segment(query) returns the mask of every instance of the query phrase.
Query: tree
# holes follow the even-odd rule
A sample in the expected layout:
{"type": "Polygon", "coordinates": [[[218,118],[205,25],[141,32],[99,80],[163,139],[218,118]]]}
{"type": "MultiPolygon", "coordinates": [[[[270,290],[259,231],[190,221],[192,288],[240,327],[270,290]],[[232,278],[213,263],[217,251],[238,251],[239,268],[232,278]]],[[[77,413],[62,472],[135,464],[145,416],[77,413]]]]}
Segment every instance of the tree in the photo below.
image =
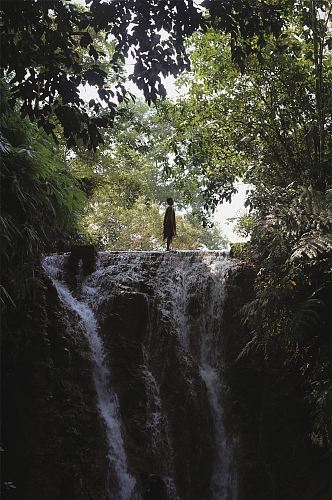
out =
{"type": "Polygon", "coordinates": [[[39,130],[27,120],[22,120],[18,113],[13,112],[8,104],[6,88],[1,84],[2,97],[1,104],[0,139],[1,169],[1,214],[0,218],[1,240],[1,257],[2,271],[1,299],[6,306],[25,307],[27,297],[32,298],[39,282],[35,274],[38,263],[38,257],[43,253],[68,248],[71,241],[77,238],[79,230],[78,218],[85,204],[85,197],[76,179],[67,169],[54,142],[48,138],[45,132],[39,130]]]}
{"type": "Polygon", "coordinates": [[[187,94],[173,105],[168,104],[164,113],[173,126],[173,145],[176,161],[172,174],[183,182],[198,180],[208,208],[212,208],[221,200],[229,200],[234,192],[234,182],[239,177],[252,184],[261,186],[286,185],[295,181],[299,183],[312,183],[319,189],[325,189],[329,181],[329,157],[332,143],[327,139],[331,134],[331,87],[332,83],[330,46],[331,36],[327,29],[328,6],[317,22],[317,34],[313,31],[311,18],[304,17],[309,12],[310,2],[306,2],[306,7],[297,7],[289,20],[289,28],[284,30],[278,40],[270,39],[260,55],[260,63],[256,57],[248,57],[246,73],[242,75],[232,60],[229,37],[211,29],[204,34],[195,34],[190,43],[192,72],[183,75],[180,81],[188,90],[187,94]],[[320,62],[315,62],[314,49],[316,37],[320,40],[320,62]],[[317,73],[319,73],[319,99],[317,95],[317,73]],[[320,102],[319,120],[317,112],[317,98],[320,102]],[[315,70],[317,63],[320,69],[315,70]]]}
{"type": "MultiPolygon", "coordinates": [[[[314,442],[326,447],[330,439],[328,424],[329,371],[330,367],[329,342],[330,267],[329,256],[332,248],[331,231],[331,194],[329,190],[330,173],[332,108],[332,81],[331,32],[327,29],[332,7],[326,2],[305,1],[294,5],[287,24],[278,39],[270,38],[258,57],[248,56],[244,75],[232,60],[229,36],[212,29],[203,34],[196,33],[189,43],[192,71],[180,77],[187,91],[179,101],[161,106],[161,111],[173,128],[171,137],[176,161],[171,173],[183,183],[197,181],[205,200],[206,209],[213,209],[219,201],[229,199],[234,191],[234,181],[240,177],[255,187],[246,201],[251,213],[242,224],[252,238],[248,251],[256,270],[255,297],[243,310],[243,319],[250,328],[252,337],[243,352],[250,355],[252,359],[290,368],[294,373],[303,374],[304,393],[310,402],[313,418],[310,431],[314,442]]],[[[267,365],[266,370],[273,377],[267,365]]]]}
{"type": "Polygon", "coordinates": [[[200,220],[192,211],[192,202],[199,203],[188,185],[184,193],[172,182],[168,181],[165,172],[169,159],[168,126],[162,122],[154,109],[149,107],[143,102],[138,101],[134,104],[124,106],[122,115],[116,118],[116,127],[111,131],[105,131],[105,144],[99,147],[96,153],[88,152],[82,148],[76,148],[76,156],[71,159],[71,167],[76,176],[80,177],[83,187],[89,197],[89,203],[83,221],[86,233],[101,248],[117,250],[136,249],[157,249],[162,247],[163,210],[166,198],[171,195],[176,201],[176,208],[187,213],[182,217],[178,214],[179,235],[175,244],[177,248],[198,248],[204,246],[211,248],[225,248],[226,242],[219,229],[210,230],[202,228],[200,220]]]}
{"type": "MultiPolygon", "coordinates": [[[[2,23],[1,46],[3,75],[10,81],[12,106],[19,102],[22,115],[27,115],[49,134],[55,129],[54,116],[60,122],[70,147],[79,139],[88,147],[95,148],[103,140],[98,128],[111,126],[115,116],[118,102],[124,99],[126,92],[121,78],[113,90],[107,84],[107,74],[103,68],[103,62],[107,56],[95,43],[95,36],[101,33],[115,43],[115,50],[109,68],[116,73],[120,70],[129,51],[136,60],[131,80],[143,91],[146,99],[150,103],[167,94],[159,76],[178,75],[189,63],[185,48],[185,39],[198,29],[204,30],[209,20],[191,0],[139,0],[115,0],[109,3],[98,0],[90,0],[86,9],[62,0],[34,1],[15,1],[5,0],[1,3],[2,23]],[[87,83],[97,87],[100,100],[107,105],[108,111],[101,117],[94,114],[93,109],[88,112],[79,94],[79,86],[87,83]],[[82,65],[80,47],[86,48],[90,57],[90,65],[82,65]]],[[[221,6],[214,0],[206,0],[203,5],[221,29],[231,33],[233,58],[242,65],[246,54],[264,45],[266,35],[270,33],[279,34],[283,22],[282,17],[288,4],[285,0],[271,1],[238,2],[233,0],[221,6]],[[258,36],[258,46],[255,41],[258,36]]]]}

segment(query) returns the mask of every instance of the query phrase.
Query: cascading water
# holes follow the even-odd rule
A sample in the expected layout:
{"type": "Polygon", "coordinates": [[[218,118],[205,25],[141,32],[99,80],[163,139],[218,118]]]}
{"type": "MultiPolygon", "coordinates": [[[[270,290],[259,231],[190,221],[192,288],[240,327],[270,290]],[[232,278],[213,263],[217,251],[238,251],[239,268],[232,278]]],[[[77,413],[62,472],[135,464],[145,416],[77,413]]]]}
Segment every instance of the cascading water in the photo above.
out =
{"type": "Polygon", "coordinates": [[[216,443],[216,458],[211,483],[212,495],[214,500],[223,499],[236,500],[237,496],[237,480],[235,471],[233,465],[233,448],[230,442],[227,438],[224,423],[224,413],[220,398],[223,392],[223,387],[222,380],[218,372],[218,365],[221,360],[218,356],[218,337],[220,334],[220,327],[222,316],[222,310],[225,297],[225,280],[231,262],[227,261],[222,264],[215,262],[211,267],[211,275],[212,279],[209,288],[203,295],[205,313],[202,326],[202,336],[200,358],[200,373],[206,385],[211,410],[213,418],[216,443]]]}
{"type": "Polygon", "coordinates": [[[218,372],[221,367],[222,357],[219,349],[223,308],[225,296],[225,283],[229,271],[234,265],[231,260],[206,252],[197,259],[181,259],[179,263],[177,257],[170,256],[171,265],[166,267],[165,274],[168,274],[168,287],[171,291],[173,313],[176,323],[176,329],[180,344],[186,353],[191,353],[191,330],[200,338],[199,361],[199,372],[206,386],[209,404],[213,420],[216,446],[215,460],[211,480],[211,499],[216,500],[237,500],[237,480],[233,462],[233,446],[226,436],[221,398],[223,390],[222,381],[218,372]],[[194,322],[187,313],[187,308],[191,300],[200,298],[200,308],[202,312],[194,322]],[[169,273],[169,267],[174,269],[173,273],[169,273]]]}
{"type": "Polygon", "coordinates": [[[232,440],[225,428],[223,402],[224,383],[223,378],[222,319],[226,280],[234,264],[220,252],[189,252],[103,252],[99,254],[97,271],[83,280],[75,298],[60,278],[65,257],[53,256],[45,258],[44,267],[54,284],[63,303],[78,315],[90,345],[99,410],[105,424],[109,453],[111,483],[109,498],[123,500],[138,498],[197,500],[238,500],[237,481],[232,440]],[[146,313],[138,308],[138,314],[146,315],[147,329],[134,335],[132,331],[135,321],[128,326],[123,326],[130,315],[130,301],[139,294],[148,305],[146,313]],[[132,386],[140,396],[133,404],[133,414],[127,411],[128,401],[125,396],[132,386]],[[109,384],[110,375],[114,372],[121,395],[119,400],[109,384]],[[107,366],[103,342],[116,361],[116,366],[107,366]],[[126,305],[123,312],[117,311],[117,297],[126,305]],[[125,449],[133,450],[126,458],[125,449]],[[120,418],[119,404],[122,411],[123,423],[120,418]],[[152,490],[158,482],[160,490],[152,490]],[[127,460],[132,474],[128,472],[127,460]],[[132,429],[140,435],[134,436],[132,429]]]}
{"type": "Polygon", "coordinates": [[[176,488],[174,483],[173,456],[173,452],[169,434],[169,425],[162,407],[162,403],[158,384],[154,376],[148,368],[148,359],[145,359],[145,363],[142,368],[142,371],[147,390],[147,402],[148,412],[147,427],[151,432],[151,448],[152,452],[155,457],[162,456],[163,458],[162,462],[164,466],[162,471],[162,475],[168,494],[170,498],[177,498],[176,488]]]}
{"type": "Polygon", "coordinates": [[[117,484],[110,484],[109,493],[109,498],[113,500],[128,500],[132,494],[135,484],[135,479],[129,474],[122,436],[117,397],[110,389],[109,381],[110,375],[105,363],[105,357],[104,350],[101,339],[98,334],[98,325],[93,310],[85,299],[94,295],[94,290],[90,285],[87,289],[88,291],[80,302],[75,298],[64,283],[58,279],[63,270],[63,257],[59,256],[49,256],[44,259],[43,264],[44,269],[52,281],[57,290],[59,297],[66,306],[77,314],[87,338],[90,346],[93,365],[93,377],[95,385],[99,410],[105,424],[108,447],[108,459],[110,464],[111,474],[111,480],[117,484]]]}

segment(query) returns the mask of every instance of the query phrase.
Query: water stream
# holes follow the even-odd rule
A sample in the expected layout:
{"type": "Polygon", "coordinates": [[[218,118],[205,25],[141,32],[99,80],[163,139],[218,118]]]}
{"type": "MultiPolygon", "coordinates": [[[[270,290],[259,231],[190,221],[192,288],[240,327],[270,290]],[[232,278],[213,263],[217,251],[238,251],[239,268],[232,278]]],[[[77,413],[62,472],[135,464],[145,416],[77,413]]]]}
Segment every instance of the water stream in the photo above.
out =
{"type": "Polygon", "coordinates": [[[233,446],[227,435],[224,423],[224,411],[221,399],[224,390],[222,378],[218,369],[222,360],[218,346],[219,342],[218,335],[222,335],[221,324],[225,294],[225,283],[227,279],[227,274],[232,264],[228,261],[210,263],[211,275],[210,283],[205,283],[204,303],[205,314],[203,318],[200,357],[200,373],[206,385],[211,412],[213,417],[216,446],[216,457],[211,480],[212,500],[236,500],[238,495],[236,472],[233,465],[233,446]]]}
{"type": "Polygon", "coordinates": [[[146,393],[146,430],[150,443],[140,454],[148,453],[167,490],[167,499],[197,500],[198,497],[181,496],[177,486],[182,471],[176,471],[177,443],[174,434],[174,420],[170,422],[170,410],[163,399],[163,389],[165,382],[154,364],[153,357],[162,329],[167,330],[176,344],[176,358],[181,370],[186,371],[185,383],[189,386],[192,397],[199,397],[194,388],[197,377],[205,383],[209,411],[212,419],[215,448],[213,466],[210,473],[210,495],[204,500],[238,500],[238,482],[234,458],[233,440],[227,436],[224,422],[223,395],[225,390],[223,378],[222,327],[223,306],[225,298],[225,283],[234,264],[220,252],[172,252],[168,254],[160,252],[101,252],[99,256],[97,269],[90,277],[83,278],[78,291],[72,294],[62,277],[66,256],[49,256],[44,259],[44,269],[52,280],[64,305],[75,313],[89,343],[99,411],[105,425],[110,473],[109,500],[131,500],[142,497],[137,488],[138,477],[134,478],[129,472],[125,448],[126,437],[123,432],[124,427],[120,417],[119,401],[112,387],[112,366],[107,366],[104,347],[99,331],[99,320],[96,312],[100,303],[105,303],[118,294],[143,293],[149,306],[148,332],[142,346],[143,362],[139,369],[146,393]]]}
{"type": "Polygon", "coordinates": [[[65,284],[59,278],[63,271],[63,256],[49,256],[44,259],[43,266],[57,290],[59,297],[64,305],[76,313],[89,343],[93,365],[93,377],[96,390],[99,411],[101,415],[105,425],[108,448],[108,458],[111,471],[110,477],[109,494],[110,500],[127,500],[131,497],[135,484],[135,479],[129,474],[122,434],[118,400],[115,393],[110,390],[110,371],[106,365],[104,348],[98,332],[98,324],[94,313],[89,303],[96,290],[90,285],[86,291],[82,288],[83,292],[81,300],[76,299],[65,284]]]}

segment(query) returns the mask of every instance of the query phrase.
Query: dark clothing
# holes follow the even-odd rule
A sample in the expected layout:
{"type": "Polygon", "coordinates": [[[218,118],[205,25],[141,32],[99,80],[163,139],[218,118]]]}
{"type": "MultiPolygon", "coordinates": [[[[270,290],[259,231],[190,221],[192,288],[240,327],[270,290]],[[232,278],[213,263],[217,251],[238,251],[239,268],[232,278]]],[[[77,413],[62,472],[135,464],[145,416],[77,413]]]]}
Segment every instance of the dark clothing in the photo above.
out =
{"type": "Polygon", "coordinates": [[[176,235],[176,231],[175,212],[173,207],[172,204],[169,204],[165,212],[163,228],[163,235],[165,240],[166,238],[167,242],[167,250],[170,250],[170,246],[172,242],[172,238],[176,235]]]}
{"type": "Polygon", "coordinates": [[[172,206],[168,206],[166,209],[164,220],[164,240],[167,238],[171,238],[176,235],[175,211],[172,206]]]}
{"type": "Polygon", "coordinates": [[[163,231],[164,239],[172,239],[172,237],[176,235],[176,230],[175,213],[174,209],[172,206],[168,206],[166,210],[164,218],[163,231]]]}

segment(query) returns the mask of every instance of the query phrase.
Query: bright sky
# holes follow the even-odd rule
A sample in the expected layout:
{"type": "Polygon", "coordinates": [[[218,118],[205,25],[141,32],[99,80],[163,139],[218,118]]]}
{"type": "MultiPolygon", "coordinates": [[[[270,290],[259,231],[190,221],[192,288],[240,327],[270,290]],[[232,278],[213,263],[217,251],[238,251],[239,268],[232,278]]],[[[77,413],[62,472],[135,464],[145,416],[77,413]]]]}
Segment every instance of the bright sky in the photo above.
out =
{"type": "Polygon", "coordinates": [[[249,211],[244,205],[246,198],[246,192],[250,187],[250,185],[240,182],[236,184],[238,193],[233,196],[231,203],[226,202],[222,204],[220,204],[215,213],[214,220],[219,223],[221,227],[223,232],[231,243],[234,242],[242,242],[247,240],[235,233],[234,228],[236,224],[236,221],[231,221],[229,220],[243,215],[249,211]]]}

